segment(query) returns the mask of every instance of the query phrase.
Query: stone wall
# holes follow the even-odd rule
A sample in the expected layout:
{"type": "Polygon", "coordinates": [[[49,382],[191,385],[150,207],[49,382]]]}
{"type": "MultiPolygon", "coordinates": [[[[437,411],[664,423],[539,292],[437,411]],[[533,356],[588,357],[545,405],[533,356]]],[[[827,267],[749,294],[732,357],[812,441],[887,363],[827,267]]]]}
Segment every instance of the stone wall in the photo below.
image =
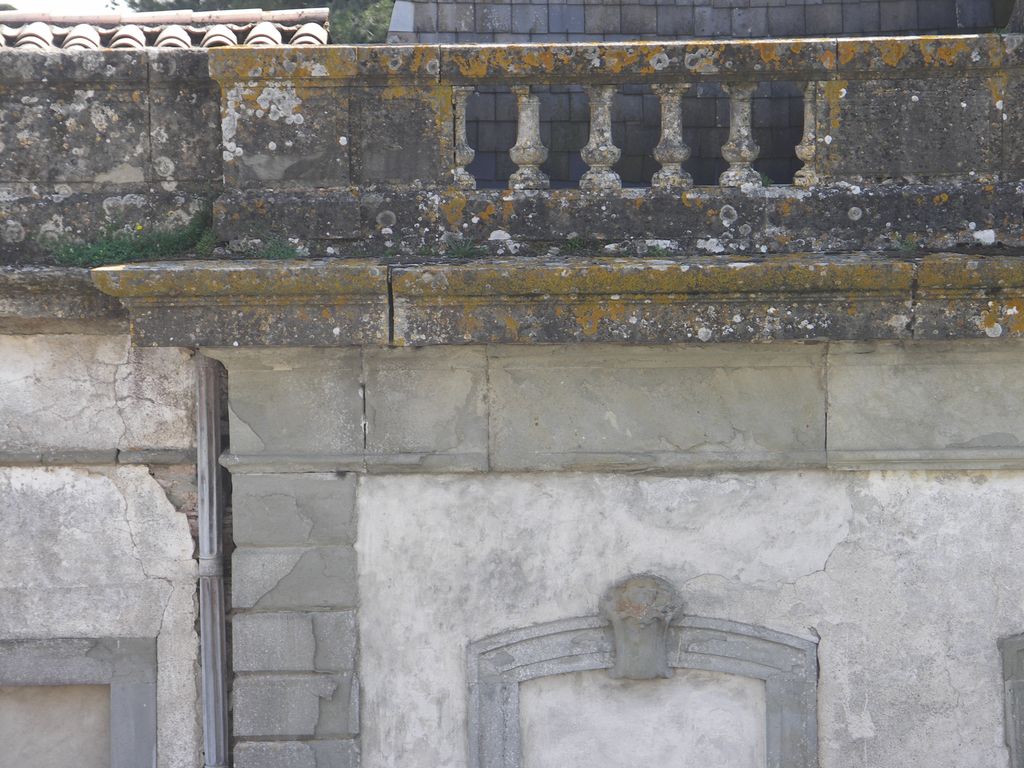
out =
{"type": "MultiPolygon", "coordinates": [[[[196,567],[188,519],[195,510],[193,384],[190,352],[176,349],[140,350],[131,347],[127,336],[101,334],[80,323],[76,333],[0,335],[0,514],[5,529],[0,544],[0,684],[53,683],[52,670],[38,668],[11,655],[55,638],[88,640],[99,647],[142,638],[156,644],[156,765],[160,768],[191,768],[199,763],[198,646],[196,632],[196,567]]],[[[103,650],[96,650],[92,657],[102,664],[103,650]]]]}
{"type": "MultiPolygon", "coordinates": [[[[228,368],[234,493],[235,764],[240,768],[359,764],[368,768],[478,765],[469,758],[467,653],[470,644],[496,633],[593,614],[607,585],[632,572],[656,572],[680,588],[686,615],[742,622],[818,642],[818,705],[821,766],[997,765],[1005,761],[1001,664],[996,640],[1020,632],[1024,618],[1015,593],[1024,541],[1015,524],[1024,457],[1019,445],[1024,423],[1017,417],[1019,343],[951,343],[850,343],[715,347],[481,347],[417,349],[212,349],[228,368]]],[[[648,746],[681,750],[693,745],[684,732],[667,731],[648,746]]],[[[638,697],[668,695],[655,683],[632,683],[638,697]]]]}

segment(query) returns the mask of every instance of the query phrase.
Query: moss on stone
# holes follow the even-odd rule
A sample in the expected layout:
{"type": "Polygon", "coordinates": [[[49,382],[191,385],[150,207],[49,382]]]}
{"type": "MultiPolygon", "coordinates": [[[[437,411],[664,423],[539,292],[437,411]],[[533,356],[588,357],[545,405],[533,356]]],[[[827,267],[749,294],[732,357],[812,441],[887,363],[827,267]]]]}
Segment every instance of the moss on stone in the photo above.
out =
{"type": "Polygon", "coordinates": [[[61,266],[90,267],[112,264],[171,259],[186,255],[205,257],[211,256],[216,242],[212,227],[212,219],[210,210],[204,210],[183,227],[168,229],[147,227],[143,222],[119,227],[109,226],[97,240],[85,242],[60,241],[55,243],[52,250],[53,257],[61,266]]]}

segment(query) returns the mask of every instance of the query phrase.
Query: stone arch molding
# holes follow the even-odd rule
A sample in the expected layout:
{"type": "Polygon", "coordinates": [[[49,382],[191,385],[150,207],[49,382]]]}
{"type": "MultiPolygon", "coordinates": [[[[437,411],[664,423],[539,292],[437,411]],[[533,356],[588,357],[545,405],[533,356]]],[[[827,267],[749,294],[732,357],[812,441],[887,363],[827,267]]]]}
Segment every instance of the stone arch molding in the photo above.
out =
{"type": "Polygon", "coordinates": [[[816,686],[818,666],[815,642],[752,625],[732,621],[683,615],[674,588],[661,578],[645,574],[627,578],[610,588],[601,603],[602,615],[567,619],[504,632],[470,644],[468,651],[469,716],[469,768],[523,768],[518,689],[522,682],[552,675],[606,669],[613,676],[639,680],[670,676],[673,669],[688,669],[737,675],[764,681],[766,710],[766,768],[815,768],[817,764],[816,686]]]}

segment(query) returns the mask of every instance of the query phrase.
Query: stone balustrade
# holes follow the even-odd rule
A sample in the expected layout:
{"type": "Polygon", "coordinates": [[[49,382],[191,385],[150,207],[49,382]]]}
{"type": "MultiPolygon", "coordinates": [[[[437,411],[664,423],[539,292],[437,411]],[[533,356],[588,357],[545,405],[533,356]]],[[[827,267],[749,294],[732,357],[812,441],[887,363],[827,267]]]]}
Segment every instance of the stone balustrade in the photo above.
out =
{"type": "Polygon", "coordinates": [[[287,241],[301,254],[386,257],[463,252],[484,246],[502,256],[532,250],[539,255],[581,240],[605,246],[630,241],[656,250],[709,256],[892,251],[897,253],[1021,245],[1024,232],[1020,211],[1024,173],[1024,60],[1019,35],[597,44],[222,48],[207,51],[0,51],[0,210],[0,258],[5,262],[44,261],[55,239],[95,240],[109,225],[175,225],[212,202],[217,239],[236,253],[253,253],[252,242],[287,241]],[[803,164],[792,184],[765,184],[759,171],[752,98],[759,83],[800,83],[804,93],[805,128],[794,154],[803,164]],[[475,152],[466,130],[466,110],[480,88],[510,87],[518,104],[518,136],[509,154],[517,167],[506,189],[478,189],[469,167],[475,152]],[[577,189],[550,189],[542,167],[547,153],[540,128],[546,117],[536,90],[551,85],[581,87],[589,102],[590,136],[580,155],[588,167],[577,189]],[[648,188],[624,188],[614,168],[621,152],[610,129],[618,92],[627,85],[648,86],[662,105],[661,137],[652,153],[660,166],[648,188]],[[722,87],[729,97],[729,137],[720,150],[728,166],[715,186],[694,186],[685,166],[691,150],[680,128],[687,90],[710,84],[722,87]]]}

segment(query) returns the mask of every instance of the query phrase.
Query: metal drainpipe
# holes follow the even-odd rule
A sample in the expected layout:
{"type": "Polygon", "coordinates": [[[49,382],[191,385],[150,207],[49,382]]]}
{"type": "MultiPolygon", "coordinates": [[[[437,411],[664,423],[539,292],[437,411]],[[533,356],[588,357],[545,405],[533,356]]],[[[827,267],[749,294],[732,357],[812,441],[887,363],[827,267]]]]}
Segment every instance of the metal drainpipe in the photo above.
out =
{"type": "Polygon", "coordinates": [[[197,460],[199,551],[199,602],[202,702],[205,760],[206,768],[226,768],[229,764],[229,748],[226,649],[226,626],[222,529],[224,492],[219,460],[221,437],[220,364],[211,358],[197,354],[197,460]]]}

